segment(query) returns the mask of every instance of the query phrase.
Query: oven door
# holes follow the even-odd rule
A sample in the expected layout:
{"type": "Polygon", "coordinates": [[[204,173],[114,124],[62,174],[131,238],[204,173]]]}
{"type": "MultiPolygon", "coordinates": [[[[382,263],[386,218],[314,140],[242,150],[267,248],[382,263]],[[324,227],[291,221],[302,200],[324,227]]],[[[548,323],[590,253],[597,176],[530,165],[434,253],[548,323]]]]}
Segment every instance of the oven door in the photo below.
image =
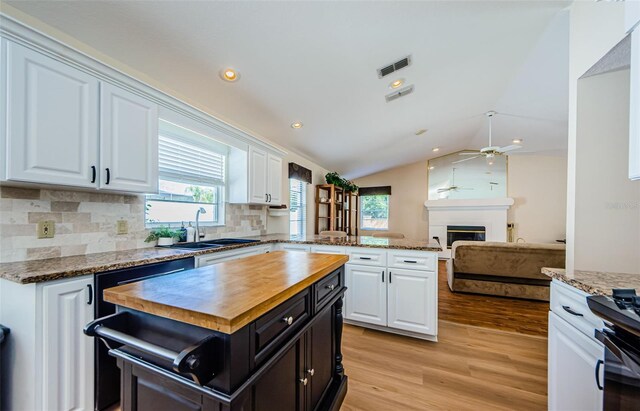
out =
{"type": "Polygon", "coordinates": [[[604,411],[640,411],[640,354],[637,342],[633,336],[628,336],[605,329],[597,332],[597,337],[605,346],[604,391],[604,411]]]}

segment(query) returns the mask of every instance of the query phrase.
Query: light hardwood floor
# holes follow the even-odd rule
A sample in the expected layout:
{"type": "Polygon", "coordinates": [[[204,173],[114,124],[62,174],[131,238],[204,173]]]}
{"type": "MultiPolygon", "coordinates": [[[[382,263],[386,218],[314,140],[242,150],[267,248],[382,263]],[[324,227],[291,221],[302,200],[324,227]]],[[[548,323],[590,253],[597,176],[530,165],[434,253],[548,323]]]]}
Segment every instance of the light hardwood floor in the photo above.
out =
{"type": "MultiPolygon", "coordinates": [[[[373,411],[382,410],[545,410],[547,401],[547,350],[546,327],[547,303],[515,302],[507,299],[476,296],[469,296],[473,303],[462,304],[456,301],[460,296],[440,287],[440,300],[445,302],[445,310],[440,309],[439,341],[434,343],[346,325],[344,330],[343,349],[345,370],[349,378],[349,389],[342,411],[361,410],[373,411]],[[528,334],[513,332],[514,329],[528,334]]],[[[446,282],[445,268],[440,266],[440,283],[446,282]]]]}

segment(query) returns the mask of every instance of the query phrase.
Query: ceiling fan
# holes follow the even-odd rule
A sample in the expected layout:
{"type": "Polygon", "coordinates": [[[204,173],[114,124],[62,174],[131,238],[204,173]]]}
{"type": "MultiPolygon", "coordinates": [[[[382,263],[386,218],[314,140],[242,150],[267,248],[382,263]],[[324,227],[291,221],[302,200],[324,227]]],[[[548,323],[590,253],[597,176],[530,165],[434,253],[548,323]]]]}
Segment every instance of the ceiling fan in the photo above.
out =
{"type": "Polygon", "coordinates": [[[455,185],[455,168],[453,168],[452,171],[452,177],[451,184],[449,187],[441,188],[437,190],[437,193],[454,192],[462,190],[473,190],[473,188],[468,188],[460,187],[455,185]]]}
{"type": "Polygon", "coordinates": [[[459,153],[459,155],[466,156],[474,156],[460,160],[456,161],[455,160],[452,164],[460,163],[466,161],[467,161],[483,156],[486,158],[489,165],[493,165],[493,158],[498,155],[502,155],[510,151],[516,150],[521,148],[523,146],[515,144],[503,147],[496,146],[492,146],[492,117],[497,114],[495,111],[490,111],[484,114],[488,117],[489,123],[489,146],[482,148],[478,151],[467,151],[459,153]]]}

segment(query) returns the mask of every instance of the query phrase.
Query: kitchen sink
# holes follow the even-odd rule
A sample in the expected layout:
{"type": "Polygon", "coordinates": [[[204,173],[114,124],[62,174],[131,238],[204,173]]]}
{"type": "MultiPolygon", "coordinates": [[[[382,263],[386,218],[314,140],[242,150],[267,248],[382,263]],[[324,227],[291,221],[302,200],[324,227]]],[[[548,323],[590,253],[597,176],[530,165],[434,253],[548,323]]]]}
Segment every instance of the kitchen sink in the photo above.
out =
{"type": "Polygon", "coordinates": [[[245,244],[250,243],[259,242],[259,240],[248,239],[234,238],[222,238],[224,239],[220,239],[204,241],[202,243],[212,244],[223,245],[230,245],[245,244]]]}
{"type": "Polygon", "coordinates": [[[223,245],[219,244],[211,244],[204,242],[192,242],[190,243],[182,243],[174,244],[170,246],[165,247],[167,248],[180,249],[210,249],[223,247],[223,245]]]}

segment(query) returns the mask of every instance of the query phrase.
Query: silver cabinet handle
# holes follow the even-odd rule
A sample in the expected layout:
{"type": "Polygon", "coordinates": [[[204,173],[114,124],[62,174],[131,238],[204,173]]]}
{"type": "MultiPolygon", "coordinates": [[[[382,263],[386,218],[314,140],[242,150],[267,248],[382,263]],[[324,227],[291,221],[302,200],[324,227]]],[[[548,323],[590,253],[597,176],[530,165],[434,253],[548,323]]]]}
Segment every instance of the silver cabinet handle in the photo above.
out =
{"type": "Polygon", "coordinates": [[[314,376],[315,372],[316,371],[312,368],[313,369],[308,369],[307,372],[310,376],[314,376]]]}
{"type": "Polygon", "coordinates": [[[283,318],[283,323],[284,321],[287,325],[291,325],[293,322],[293,318],[292,316],[288,316],[283,318]]]}
{"type": "Polygon", "coordinates": [[[335,285],[333,284],[329,284],[331,285],[327,285],[326,288],[332,291],[335,289],[335,285]]]}
{"type": "Polygon", "coordinates": [[[307,378],[303,378],[299,380],[305,387],[308,383],[308,379],[307,378]]]}

